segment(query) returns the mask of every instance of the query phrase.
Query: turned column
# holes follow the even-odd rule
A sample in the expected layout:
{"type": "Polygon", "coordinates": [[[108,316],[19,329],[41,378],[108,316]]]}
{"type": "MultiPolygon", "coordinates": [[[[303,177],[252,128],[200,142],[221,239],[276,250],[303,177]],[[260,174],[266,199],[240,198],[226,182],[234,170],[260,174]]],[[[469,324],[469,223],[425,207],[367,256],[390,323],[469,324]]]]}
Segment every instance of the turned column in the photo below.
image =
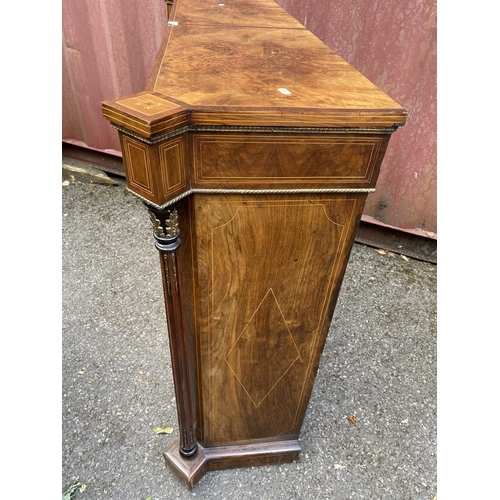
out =
{"type": "Polygon", "coordinates": [[[186,328],[182,309],[181,296],[181,283],[176,250],[178,249],[181,243],[177,209],[173,206],[162,210],[146,205],[153,225],[155,241],[155,245],[160,254],[160,258],[171,355],[180,436],[179,451],[180,455],[185,458],[193,458],[196,454],[198,447],[195,435],[195,427],[196,423],[193,410],[186,333],[186,328]]]}

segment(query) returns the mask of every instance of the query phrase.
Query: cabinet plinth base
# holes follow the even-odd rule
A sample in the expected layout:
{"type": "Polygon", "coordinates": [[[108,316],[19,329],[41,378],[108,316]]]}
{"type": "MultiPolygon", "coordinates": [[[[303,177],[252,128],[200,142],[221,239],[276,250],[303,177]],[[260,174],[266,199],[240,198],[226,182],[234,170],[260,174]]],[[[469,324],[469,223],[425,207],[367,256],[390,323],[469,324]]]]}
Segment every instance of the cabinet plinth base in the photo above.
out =
{"type": "Polygon", "coordinates": [[[301,449],[298,440],[292,440],[253,444],[206,448],[199,445],[197,455],[192,459],[184,459],[179,452],[179,439],[177,439],[164,454],[167,467],[190,489],[197,483],[206,472],[233,468],[288,463],[297,461],[301,449]]]}

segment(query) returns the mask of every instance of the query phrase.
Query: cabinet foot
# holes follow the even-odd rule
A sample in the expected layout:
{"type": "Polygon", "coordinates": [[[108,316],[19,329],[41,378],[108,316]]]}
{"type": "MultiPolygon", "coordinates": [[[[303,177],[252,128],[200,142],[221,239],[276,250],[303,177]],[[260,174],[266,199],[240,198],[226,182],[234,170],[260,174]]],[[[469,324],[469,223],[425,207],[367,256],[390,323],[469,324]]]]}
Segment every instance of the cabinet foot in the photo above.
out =
{"type": "Polygon", "coordinates": [[[167,467],[190,489],[199,481],[206,472],[239,467],[245,467],[296,462],[301,450],[299,442],[295,440],[289,440],[270,443],[256,443],[241,445],[206,448],[198,445],[198,451],[195,457],[191,459],[184,459],[179,452],[179,439],[177,439],[164,454],[167,467]]]}

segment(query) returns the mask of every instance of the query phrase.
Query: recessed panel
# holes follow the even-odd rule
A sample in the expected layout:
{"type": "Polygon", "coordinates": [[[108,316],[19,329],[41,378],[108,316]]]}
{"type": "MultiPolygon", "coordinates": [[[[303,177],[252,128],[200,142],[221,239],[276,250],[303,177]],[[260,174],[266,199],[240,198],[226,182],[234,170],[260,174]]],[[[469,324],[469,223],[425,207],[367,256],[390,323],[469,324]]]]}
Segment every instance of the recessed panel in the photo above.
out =
{"type": "Polygon", "coordinates": [[[329,316],[352,241],[349,235],[355,224],[357,212],[362,207],[356,195],[342,195],[332,198],[307,198],[284,196],[282,200],[263,197],[245,199],[241,197],[215,197],[196,195],[198,254],[197,268],[199,312],[198,339],[201,373],[203,446],[216,446],[253,440],[297,437],[310,394],[315,372],[330,320],[329,316]]]}
{"type": "Polygon", "coordinates": [[[160,168],[163,196],[166,198],[170,197],[187,187],[186,182],[186,176],[185,169],[187,168],[185,156],[186,155],[185,146],[185,140],[184,136],[180,136],[159,145],[158,150],[158,154],[160,162],[160,168]]]}
{"type": "Polygon", "coordinates": [[[202,187],[207,186],[214,186],[223,181],[225,185],[237,188],[249,187],[257,184],[262,187],[284,188],[291,185],[314,188],[346,187],[367,187],[371,185],[378,164],[381,147],[386,143],[386,138],[381,136],[363,137],[328,136],[309,135],[305,136],[281,136],[261,134],[215,134],[205,133],[194,135],[194,185],[202,187]]]}
{"type": "Polygon", "coordinates": [[[133,191],[151,200],[155,200],[155,188],[153,179],[152,164],[150,156],[149,146],[131,137],[121,134],[122,148],[123,157],[128,187],[133,191]]]}

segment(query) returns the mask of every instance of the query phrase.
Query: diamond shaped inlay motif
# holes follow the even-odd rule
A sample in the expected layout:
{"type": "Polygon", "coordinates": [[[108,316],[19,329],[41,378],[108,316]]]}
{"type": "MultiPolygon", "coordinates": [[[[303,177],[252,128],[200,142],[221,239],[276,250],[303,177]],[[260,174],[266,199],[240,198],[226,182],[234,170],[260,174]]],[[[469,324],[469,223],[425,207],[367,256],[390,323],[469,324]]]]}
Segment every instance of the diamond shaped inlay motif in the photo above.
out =
{"type": "Polygon", "coordinates": [[[256,407],[260,405],[292,366],[300,357],[296,344],[288,328],[279,305],[271,287],[227,355],[226,361],[241,385],[256,407]]]}

